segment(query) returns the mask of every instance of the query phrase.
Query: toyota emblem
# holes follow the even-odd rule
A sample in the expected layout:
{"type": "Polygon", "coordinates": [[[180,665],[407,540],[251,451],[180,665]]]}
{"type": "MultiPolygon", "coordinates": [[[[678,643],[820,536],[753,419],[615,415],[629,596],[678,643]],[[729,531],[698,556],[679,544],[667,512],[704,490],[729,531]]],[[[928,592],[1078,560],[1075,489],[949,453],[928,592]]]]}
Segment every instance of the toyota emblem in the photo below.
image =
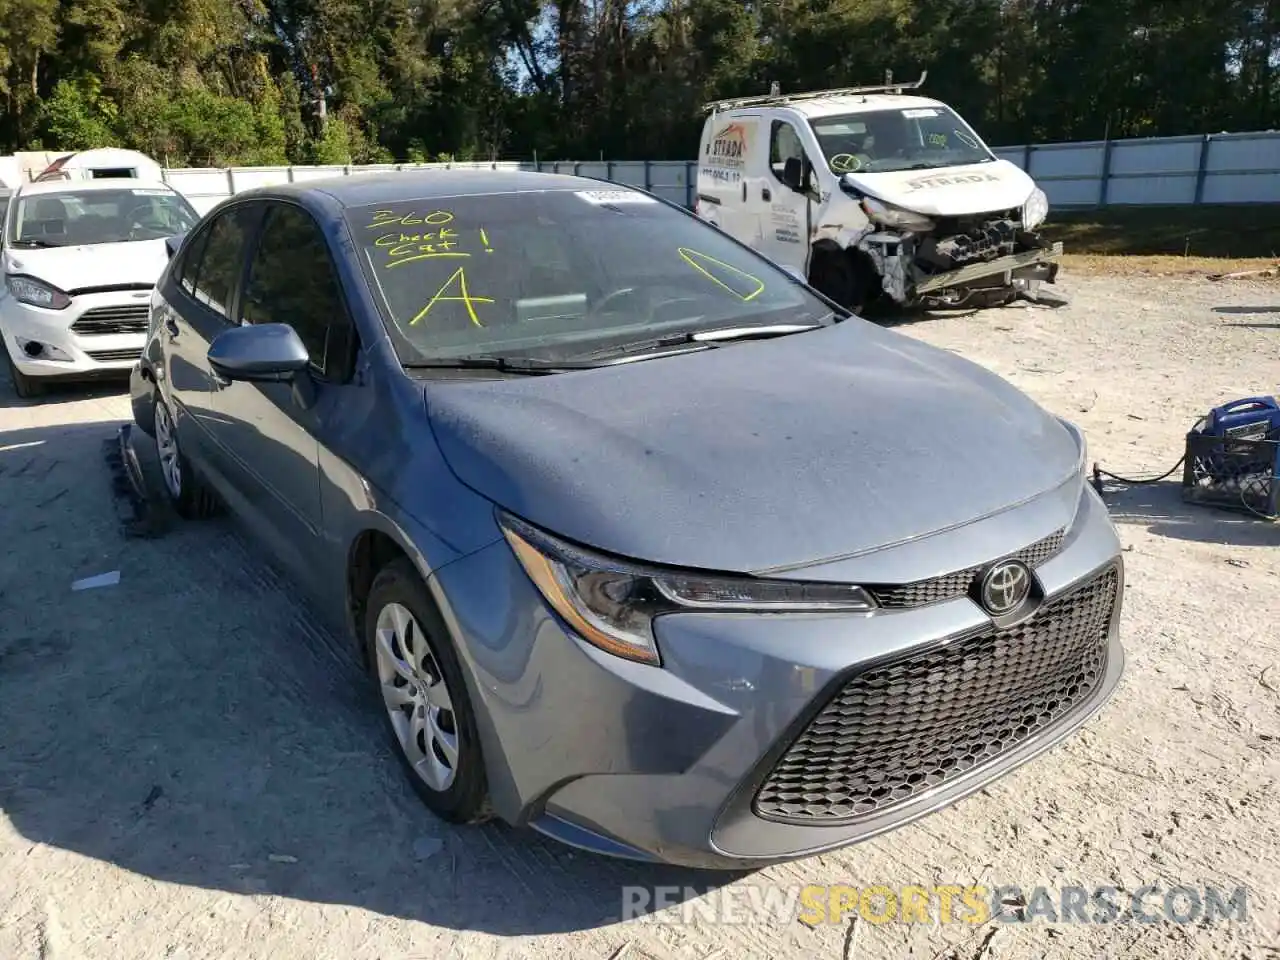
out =
{"type": "Polygon", "coordinates": [[[1010,613],[1023,604],[1029,595],[1031,587],[1031,574],[1029,568],[1020,561],[1006,561],[995,565],[988,571],[981,583],[980,594],[982,606],[992,615],[999,617],[1010,613]]]}

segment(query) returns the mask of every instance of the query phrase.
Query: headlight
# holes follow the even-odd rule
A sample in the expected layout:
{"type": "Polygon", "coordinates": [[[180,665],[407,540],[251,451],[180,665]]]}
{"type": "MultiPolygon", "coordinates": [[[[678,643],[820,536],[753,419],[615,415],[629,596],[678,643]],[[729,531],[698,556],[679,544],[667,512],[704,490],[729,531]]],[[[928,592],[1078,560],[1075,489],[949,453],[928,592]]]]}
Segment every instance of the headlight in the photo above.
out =
{"type": "Polygon", "coordinates": [[[19,275],[6,275],[6,284],[12,296],[20,302],[35,306],[57,310],[65,309],[71,302],[71,298],[60,290],[33,278],[19,275]]]}
{"type": "Polygon", "coordinates": [[[1033,230],[1044,222],[1049,212],[1049,203],[1046,195],[1042,189],[1036,188],[1024,204],[1022,213],[1023,227],[1028,230],[1033,230]]]}
{"type": "Polygon", "coordinates": [[[605,558],[559,540],[505,513],[500,519],[503,532],[514,553],[547,603],[582,639],[607,652],[626,659],[654,665],[660,664],[652,621],[660,614],[682,611],[825,612],[870,612],[876,605],[861,587],[834,583],[807,583],[739,577],[706,576],[698,573],[653,569],[605,558]]]}
{"type": "Polygon", "coordinates": [[[928,231],[934,228],[933,220],[923,215],[897,206],[888,204],[868,196],[863,198],[862,207],[872,221],[901,229],[915,231],[928,231]]]}

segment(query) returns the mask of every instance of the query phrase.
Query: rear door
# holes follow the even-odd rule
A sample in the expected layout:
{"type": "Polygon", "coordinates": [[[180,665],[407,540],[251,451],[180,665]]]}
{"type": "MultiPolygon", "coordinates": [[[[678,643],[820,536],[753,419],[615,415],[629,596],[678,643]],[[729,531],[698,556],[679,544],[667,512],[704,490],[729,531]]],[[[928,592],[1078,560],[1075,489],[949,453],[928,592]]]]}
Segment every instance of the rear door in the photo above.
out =
{"type": "Polygon", "coordinates": [[[349,390],[357,338],[330,250],[320,226],[304,208],[288,201],[271,202],[259,240],[251,257],[237,314],[242,324],[280,323],[292,326],[308,349],[312,365],[295,384],[234,382],[224,386],[216,395],[220,432],[233,460],[238,485],[272,550],[306,580],[315,569],[316,550],[321,547],[322,516],[319,468],[320,437],[349,390]]]}
{"type": "Polygon", "coordinates": [[[223,210],[198,227],[179,255],[180,261],[170,273],[171,281],[158,305],[156,320],[162,345],[165,392],[180,430],[184,452],[218,473],[220,464],[214,441],[216,430],[215,395],[219,386],[206,357],[211,341],[231,324],[232,304],[240,279],[251,238],[263,211],[260,203],[240,203],[223,210]]]}

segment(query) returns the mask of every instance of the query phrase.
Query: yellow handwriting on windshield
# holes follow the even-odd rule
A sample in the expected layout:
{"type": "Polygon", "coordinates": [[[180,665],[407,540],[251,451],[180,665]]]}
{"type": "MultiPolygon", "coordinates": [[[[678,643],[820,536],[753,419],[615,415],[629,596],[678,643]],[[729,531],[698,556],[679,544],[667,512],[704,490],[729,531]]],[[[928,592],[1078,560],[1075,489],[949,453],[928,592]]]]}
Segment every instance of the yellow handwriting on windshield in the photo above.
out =
{"type": "Polygon", "coordinates": [[[452,222],[455,218],[452,212],[444,210],[438,210],[428,213],[424,216],[412,211],[407,212],[388,210],[376,210],[373,215],[372,222],[367,225],[367,229],[374,229],[390,225],[409,226],[420,226],[424,225],[440,226],[452,222]]]}
{"type": "Polygon", "coordinates": [[[421,233],[410,233],[404,232],[384,234],[375,240],[375,246],[385,250],[388,258],[384,265],[388,269],[402,264],[426,259],[444,257],[470,257],[468,252],[456,250],[458,236],[457,232],[448,228],[441,228],[440,230],[421,233]]]}
{"type": "Polygon", "coordinates": [[[681,247],[677,249],[681,258],[695,270],[725,290],[744,301],[751,301],[765,289],[765,283],[757,277],[716,258],[685,247],[681,247]],[[736,289],[739,284],[743,289],[736,289]]]}
{"type": "Polygon", "coordinates": [[[494,303],[492,298],[472,295],[468,288],[464,267],[459,267],[444,283],[421,311],[410,321],[410,325],[416,325],[427,316],[436,304],[442,302],[464,302],[470,321],[477,327],[485,326],[476,313],[475,305],[479,303],[494,303]],[[450,293],[456,287],[456,296],[450,293]]]}

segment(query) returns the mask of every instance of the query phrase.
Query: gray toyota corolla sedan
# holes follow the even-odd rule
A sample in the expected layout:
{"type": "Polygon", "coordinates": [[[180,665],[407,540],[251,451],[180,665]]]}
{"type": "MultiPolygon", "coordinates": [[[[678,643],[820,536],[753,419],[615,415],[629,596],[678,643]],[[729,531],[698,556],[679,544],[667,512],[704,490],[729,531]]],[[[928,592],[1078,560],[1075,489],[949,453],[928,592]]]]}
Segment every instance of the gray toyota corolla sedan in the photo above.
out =
{"type": "Polygon", "coordinates": [[[1115,689],[1124,659],[1117,632],[1123,586],[1121,550],[1105,508],[1086,480],[1083,435],[977,364],[846,314],[769,261],[683,210],[638,190],[573,177],[511,172],[431,172],[346,177],[241,193],[214,209],[175,249],[153,298],[149,344],[132,380],[135,420],[155,441],[169,498],[189,518],[227,506],[359,646],[411,781],[432,811],[458,823],[495,816],[599,853],[707,867],[741,867],[808,855],[876,835],[966,796],[1059,741],[1092,715],[1115,689]]]}

